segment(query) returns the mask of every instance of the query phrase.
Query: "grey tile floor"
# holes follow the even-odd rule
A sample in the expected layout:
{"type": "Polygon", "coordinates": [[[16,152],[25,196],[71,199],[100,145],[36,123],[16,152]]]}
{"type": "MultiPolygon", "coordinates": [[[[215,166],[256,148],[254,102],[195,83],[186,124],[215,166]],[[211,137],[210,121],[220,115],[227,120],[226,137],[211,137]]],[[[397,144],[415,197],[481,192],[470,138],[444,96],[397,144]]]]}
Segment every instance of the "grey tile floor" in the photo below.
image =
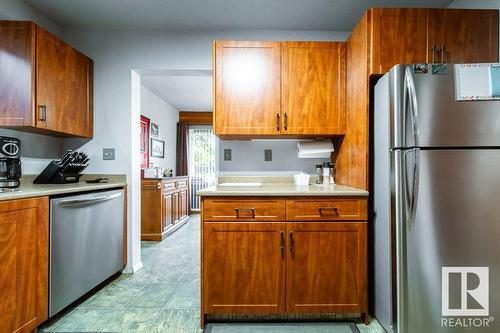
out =
{"type": "MultiPolygon", "coordinates": [[[[39,331],[44,332],[125,332],[186,333],[201,333],[199,327],[200,285],[200,250],[199,215],[193,215],[187,224],[161,242],[142,242],[142,258],[144,267],[135,274],[122,274],[92,296],[69,309],[59,316],[43,325],[39,331]]],[[[362,333],[374,333],[385,332],[375,319],[367,326],[361,323],[330,323],[236,324],[219,324],[207,325],[205,333],[327,333],[357,333],[356,328],[362,333]]]]}

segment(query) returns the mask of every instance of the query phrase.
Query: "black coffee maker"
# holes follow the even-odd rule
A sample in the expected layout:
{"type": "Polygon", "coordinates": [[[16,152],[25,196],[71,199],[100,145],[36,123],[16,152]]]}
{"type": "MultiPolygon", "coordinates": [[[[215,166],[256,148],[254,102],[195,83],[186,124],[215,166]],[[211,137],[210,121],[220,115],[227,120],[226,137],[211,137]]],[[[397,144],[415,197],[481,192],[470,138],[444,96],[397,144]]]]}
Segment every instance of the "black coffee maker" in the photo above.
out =
{"type": "Polygon", "coordinates": [[[22,175],[21,168],[21,144],[20,140],[16,138],[0,136],[0,191],[12,190],[17,189],[20,185],[20,179],[22,175]]]}

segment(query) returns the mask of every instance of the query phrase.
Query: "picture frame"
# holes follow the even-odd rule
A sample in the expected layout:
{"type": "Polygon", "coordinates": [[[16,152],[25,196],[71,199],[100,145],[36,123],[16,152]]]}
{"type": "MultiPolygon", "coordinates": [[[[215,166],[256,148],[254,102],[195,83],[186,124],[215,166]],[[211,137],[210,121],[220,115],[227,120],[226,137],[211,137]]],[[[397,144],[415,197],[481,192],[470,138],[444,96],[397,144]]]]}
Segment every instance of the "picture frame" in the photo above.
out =
{"type": "Polygon", "coordinates": [[[145,169],[149,167],[149,148],[150,126],[150,119],[146,117],[141,115],[140,120],[140,168],[145,169]]]}
{"type": "Polygon", "coordinates": [[[156,138],[151,138],[151,157],[162,158],[164,158],[165,142],[166,141],[155,139],[156,138]]]}
{"type": "Polygon", "coordinates": [[[150,133],[152,137],[159,137],[159,124],[153,123],[151,123],[151,128],[150,133]]]}

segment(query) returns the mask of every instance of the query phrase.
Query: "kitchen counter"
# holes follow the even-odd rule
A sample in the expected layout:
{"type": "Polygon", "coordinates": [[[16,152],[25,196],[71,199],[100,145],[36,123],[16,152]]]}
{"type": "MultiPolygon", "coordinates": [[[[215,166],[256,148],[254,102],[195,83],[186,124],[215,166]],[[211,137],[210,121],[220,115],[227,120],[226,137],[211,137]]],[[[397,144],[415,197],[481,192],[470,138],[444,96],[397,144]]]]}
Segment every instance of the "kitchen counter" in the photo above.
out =
{"type": "Polygon", "coordinates": [[[20,187],[17,191],[13,191],[0,193],[0,201],[37,197],[45,196],[49,196],[82,192],[94,191],[113,188],[123,187],[127,186],[126,177],[125,175],[83,175],[79,183],[69,184],[32,184],[35,176],[31,175],[27,175],[22,178],[20,187]],[[108,183],[93,184],[89,184],[84,181],[87,179],[93,179],[100,177],[110,178],[108,183]]]}
{"type": "Polygon", "coordinates": [[[263,183],[263,186],[259,187],[242,186],[232,187],[214,186],[198,191],[197,194],[201,196],[328,196],[332,197],[337,196],[368,196],[368,191],[340,185],[320,185],[298,186],[288,183],[263,183]]]}

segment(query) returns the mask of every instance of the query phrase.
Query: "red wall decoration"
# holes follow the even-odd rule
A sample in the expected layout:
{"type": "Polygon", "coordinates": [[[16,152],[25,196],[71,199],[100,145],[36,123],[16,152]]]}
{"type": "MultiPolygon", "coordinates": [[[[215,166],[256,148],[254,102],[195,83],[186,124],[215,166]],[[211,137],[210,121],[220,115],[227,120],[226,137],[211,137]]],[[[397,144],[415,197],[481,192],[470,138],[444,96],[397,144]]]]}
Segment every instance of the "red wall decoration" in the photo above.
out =
{"type": "Polygon", "coordinates": [[[146,117],[141,115],[140,126],[140,145],[141,165],[141,169],[145,169],[149,167],[149,147],[150,125],[150,119],[146,117]]]}

